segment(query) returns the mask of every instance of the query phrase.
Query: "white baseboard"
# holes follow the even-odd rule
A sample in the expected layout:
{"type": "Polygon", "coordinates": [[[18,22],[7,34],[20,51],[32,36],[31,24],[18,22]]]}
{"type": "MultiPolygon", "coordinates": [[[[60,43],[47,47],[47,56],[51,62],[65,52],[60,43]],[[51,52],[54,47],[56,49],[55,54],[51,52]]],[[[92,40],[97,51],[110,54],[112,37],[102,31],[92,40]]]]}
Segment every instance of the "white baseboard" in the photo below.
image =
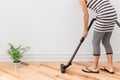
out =
{"type": "MultiPolygon", "coordinates": [[[[68,53],[67,51],[67,53],[63,52],[43,52],[41,53],[42,52],[39,53],[25,54],[23,58],[22,57],[22,61],[69,61],[73,54],[72,53],[68,53]]],[[[74,61],[92,61],[93,59],[92,58],[92,54],[86,54],[86,51],[83,55],[83,51],[81,55],[81,53],[82,52],[78,53],[77,54],[74,59],[74,61]]],[[[6,54],[0,54],[0,62],[7,62],[11,61],[11,58],[6,54]]],[[[117,54],[114,54],[113,59],[113,61],[120,61],[120,54],[119,53],[115,53],[117,54]]],[[[106,61],[107,59],[106,60],[106,55],[105,54],[101,54],[100,59],[100,61],[106,61]]]]}

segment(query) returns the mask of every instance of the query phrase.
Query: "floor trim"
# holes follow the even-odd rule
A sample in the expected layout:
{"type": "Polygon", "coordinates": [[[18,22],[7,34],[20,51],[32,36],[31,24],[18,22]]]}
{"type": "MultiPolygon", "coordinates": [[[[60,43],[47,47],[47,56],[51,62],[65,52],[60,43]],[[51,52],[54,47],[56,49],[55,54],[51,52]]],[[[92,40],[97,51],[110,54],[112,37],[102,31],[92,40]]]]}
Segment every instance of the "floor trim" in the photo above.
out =
{"type": "MultiPolygon", "coordinates": [[[[72,53],[68,52],[41,52],[39,53],[25,54],[23,58],[22,57],[22,61],[69,61],[72,55],[72,53]]],[[[92,54],[86,54],[86,52],[82,53],[84,52],[81,52],[75,56],[74,61],[92,61],[93,59],[92,58],[92,54]]],[[[0,62],[7,62],[12,61],[10,57],[9,58],[8,54],[3,54],[5,53],[1,54],[0,55],[0,62]]],[[[120,61],[120,54],[119,53],[115,53],[117,54],[114,54],[113,59],[115,61],[120,61]]],[[[103,53],[100,57],[100,61],[107,61],[105,53],[104,55],[103,53]]]]}

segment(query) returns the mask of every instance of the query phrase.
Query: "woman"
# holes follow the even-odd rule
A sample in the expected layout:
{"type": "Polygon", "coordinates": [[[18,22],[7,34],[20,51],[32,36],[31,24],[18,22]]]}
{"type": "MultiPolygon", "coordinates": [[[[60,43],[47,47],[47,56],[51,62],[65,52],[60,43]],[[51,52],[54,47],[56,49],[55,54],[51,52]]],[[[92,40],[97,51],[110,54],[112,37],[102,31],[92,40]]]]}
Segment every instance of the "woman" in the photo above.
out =
{"type": "Polygon", "coordinates": [[[108,62],[107,65],[102,67],[101,70],[107,71],[108,72],[112,74],[114,73],[113,64],[113,59],[112,61],[113,56],[113,52],[112,48],[110,44],[110,40],[112,33],[112,32],[114,29],[114,25],[116,21],[117,17],[116,11],[115,10],[111,3],[110,4],[109,0],[79,0],[81,6],[83,11],[84,17],[84,27],[83,36],[86,37],[88,33],[87,28],[88,28],[88,24],[89,16],[87,8],[88,8],[96,12],[97,14],[97,16],[93,32],[93,42],[92,40],[93,46],[93,57],[94,61],[93,62],[93,66],[89,67],[87,67],[84,69],[82,69],[82,71],[90,73],[99,73],[98,62],[99,62],[100,52],[100,45],[101,41],[102,43],[105,48],[108,62]]]}

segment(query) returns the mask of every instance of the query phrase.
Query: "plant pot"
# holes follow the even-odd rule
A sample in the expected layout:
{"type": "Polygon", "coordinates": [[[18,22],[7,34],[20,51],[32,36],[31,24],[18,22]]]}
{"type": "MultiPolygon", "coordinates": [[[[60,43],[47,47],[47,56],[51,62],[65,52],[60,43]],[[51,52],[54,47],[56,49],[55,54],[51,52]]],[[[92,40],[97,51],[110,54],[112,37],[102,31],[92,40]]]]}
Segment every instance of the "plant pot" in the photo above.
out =
{"type": "Polygon", "coordinates": [[[14,66],[15,69],[20,68],[20,62],[22,61],[15,61],[13,62],[14,66]]]}

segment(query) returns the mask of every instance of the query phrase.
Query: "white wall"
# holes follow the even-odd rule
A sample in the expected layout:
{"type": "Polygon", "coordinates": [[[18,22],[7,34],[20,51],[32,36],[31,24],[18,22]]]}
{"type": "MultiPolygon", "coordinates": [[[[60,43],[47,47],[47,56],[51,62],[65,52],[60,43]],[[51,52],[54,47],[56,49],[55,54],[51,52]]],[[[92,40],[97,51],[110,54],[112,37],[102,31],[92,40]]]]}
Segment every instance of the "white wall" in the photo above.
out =
{"type": "MultiPolygon", "coordinates": [[[[81,8],[78,2],[78,0],[1,0],[0,3],[0,53],[2,53],[2,55],[1,57],[4,59],[2,56],[5,54],[8,47],[8,43],[12,43],[16,45],[18,45],[20,44],[24,46],[29,46],[31,47],[30,54],[32,55],[36,54],[40,56],[44,54],[46,56],[49,54],[53,55],[60,54],[58,55],[68,54],[72,54],[77,46],[82,35],[83,27],[83,16],[81,8]]],[[[92,46],[91,42],[92,38],[92,28],[87,38],[81,47],[79,51],[80,54],[86,56],[89,54],[92,54],[92,46]]],[[[115,30],[113,34],[111,42],[114,50],[115,52],[115,54],[119,54],[120,50],[120,44],[119,46],[120,36],[119,38],[120,33],[120,29],[116,26],[115,30]]],[[[118,0],[111,0],[111,1],[116,9],[118,14],[118,19],[120,22],[120,12],[119,5],[120,1],[118,0]]],[[[94,17],[95,16],[90,10],[90,19],[94,17]]],[[[102,46],[102,50],[104,53],[104,50],[102,46]]]]}

